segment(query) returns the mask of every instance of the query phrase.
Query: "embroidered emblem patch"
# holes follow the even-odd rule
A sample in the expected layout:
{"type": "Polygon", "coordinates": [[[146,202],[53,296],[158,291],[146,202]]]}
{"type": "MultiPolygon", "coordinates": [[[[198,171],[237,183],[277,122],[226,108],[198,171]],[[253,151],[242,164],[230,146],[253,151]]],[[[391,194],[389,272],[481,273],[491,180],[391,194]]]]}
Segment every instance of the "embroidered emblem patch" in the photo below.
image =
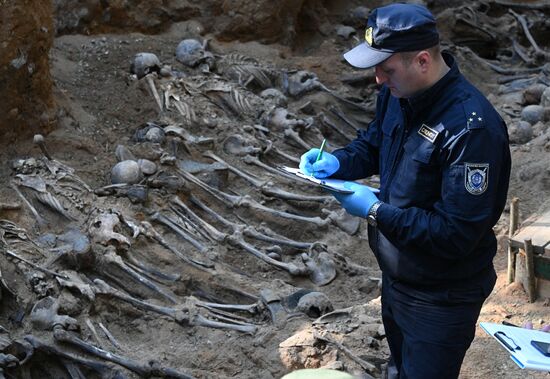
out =
{"type": "Polygon", "coordinates": [[[366,29],[365,35],[365,39],[369,46],[372,46],[373,40],[372,31],[373,33],[373,29],[374,28],[370,27],[366,29]]]}
{"type": "Polygon", "coordinates": [[[432,143],[435,141],[439,133],[435,130],[429,127],[425,124],[422,124],[418,132],[422,137],[426,139],[432,143]]]}
{"type": "Polygon", "coordinates": [[[489,164],[479,163],[465,163],[465,187],[467,191],[473,195],[479,195],[483,194],[486,190],[488,185],[489,164]]]}

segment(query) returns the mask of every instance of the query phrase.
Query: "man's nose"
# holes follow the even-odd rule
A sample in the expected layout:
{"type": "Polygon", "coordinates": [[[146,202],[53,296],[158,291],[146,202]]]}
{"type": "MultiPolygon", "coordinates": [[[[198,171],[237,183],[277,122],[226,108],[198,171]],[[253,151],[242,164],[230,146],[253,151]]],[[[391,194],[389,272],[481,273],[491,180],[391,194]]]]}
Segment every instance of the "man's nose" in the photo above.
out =
{"type": "Polygon", "coordinates": [[[387,77],[386,77],[381,69],[377,66],[375,66],[375,75],[376,83],[379,85],[381,85],[387,81],[387,77]]]}

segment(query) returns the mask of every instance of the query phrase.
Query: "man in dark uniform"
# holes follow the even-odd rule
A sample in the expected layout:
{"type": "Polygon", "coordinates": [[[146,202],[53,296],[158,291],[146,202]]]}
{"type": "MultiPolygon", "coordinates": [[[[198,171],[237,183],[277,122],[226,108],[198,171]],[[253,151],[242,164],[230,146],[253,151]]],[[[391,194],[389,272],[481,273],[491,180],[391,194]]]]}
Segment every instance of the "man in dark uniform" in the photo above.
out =
{"type": "Polygon", "coordinates": [[[394,4],[373,10],[368,19],[364,42],[344,55],[349,64],[362,68],[375,67],[376,81],[381,87],[377,100],[376,117],[348,146],[323,155],[317,162],[318,149],[313,149],[302,156],[300,167],[303,172],[316,176],[353,180],[379,174],[381,189],[378,197],[366,186],[351,182],[345,184],[353,194],[333,194],[351,215],[367,218],[369,242],[383,273],[382,315],[391,355],[388,371],[388,378],[445,379],[458,377],[463,358],[474,337],[476,323],[482,304],[494,287],[496,276],[492,262],[497,246],[493,228],[505,207],[511,164],[506,125],[485,97],[460,74],[453,56],[439,50],[439,38],[433,15],[422,5],[394,4]]]}

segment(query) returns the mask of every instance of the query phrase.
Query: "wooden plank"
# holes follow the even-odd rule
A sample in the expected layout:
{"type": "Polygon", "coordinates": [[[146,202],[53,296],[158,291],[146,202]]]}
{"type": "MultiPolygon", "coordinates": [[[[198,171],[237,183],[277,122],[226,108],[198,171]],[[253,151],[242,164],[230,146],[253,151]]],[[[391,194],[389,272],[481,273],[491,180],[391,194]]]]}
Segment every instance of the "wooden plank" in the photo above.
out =
{"type": "MultiPolygon", "coordinates": [[[[519,218],[519,211],[518,207],[519,199],[516,197],[511,200],[510,206],[510,220],[509,233],[508,238],[511,239],[516,232],[518,228],[519,218]]],[[[507,274],[508,284],[510,284],[514,281],[515,271],[515,266],[517,249],[510,244],[509,243],[508,250],[508,257],[507,274]]]]}
{"type": "MultiPolygon", "coordinates": [[[[550,298],[550,257],[538,256],[534,255],[535,266],[536,288],[536,293],[538,298],[550,298]]],[[[522,248],[517,255],[515,271],[516,271],[515,282],[521,283],[527,294],[529,285],[528,280],[528,275],[526,265],[526,254],[522,248]]]]}
{"type": "Polygon", "coordinates": [[[527,276],[527,291],[530,303],[534,302],[536,299],[536,286],[535,288],[536,281],[534,271],[534,255],[533,250],[532,241],[527,238],[524,242],[524,249],[526,258],[525,265],[527,276]]]}
{"type": "Polygon", "coordinates": [[[533,246],[533,252],[537,254],[544,254],[546,247],[550,246],[550,210],[539,217],[537,217],[533,223],[522,228],[516,233],[512,237],[510,241],[510,246],[517,248],[522,248],[526,239],[531,239],[533,246]]]}

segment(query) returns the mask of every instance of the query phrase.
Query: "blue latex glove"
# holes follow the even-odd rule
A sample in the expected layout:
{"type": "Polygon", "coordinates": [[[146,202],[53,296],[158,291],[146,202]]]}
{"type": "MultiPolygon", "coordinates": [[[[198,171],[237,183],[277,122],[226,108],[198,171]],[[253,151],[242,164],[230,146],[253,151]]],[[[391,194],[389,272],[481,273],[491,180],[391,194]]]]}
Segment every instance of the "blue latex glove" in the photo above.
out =
{"type": "Polygon", "coordinates": [[[323,151],[322,155],[320,160],[316,162],[317,157],[319,152],[319,148],[314,148],[302,155],[299,167],[302,173],[308,175],[312,175],[316,178],[320,179],[329,177],[333,174],[339,169],[340,165],[338,159],[333,155],[325,151],[323,151]]]}
{"type": "Polygon", "coordinates": [[[345,182],[343,187],[355,191],[351,194],[345,194],[330,191],[333,195],[341,204],[346,211],[352,215],[365,218],[367,217],[369,211],[373,204],[379,200],[377,197],[369,187],[352,182],[345,182]]]}

